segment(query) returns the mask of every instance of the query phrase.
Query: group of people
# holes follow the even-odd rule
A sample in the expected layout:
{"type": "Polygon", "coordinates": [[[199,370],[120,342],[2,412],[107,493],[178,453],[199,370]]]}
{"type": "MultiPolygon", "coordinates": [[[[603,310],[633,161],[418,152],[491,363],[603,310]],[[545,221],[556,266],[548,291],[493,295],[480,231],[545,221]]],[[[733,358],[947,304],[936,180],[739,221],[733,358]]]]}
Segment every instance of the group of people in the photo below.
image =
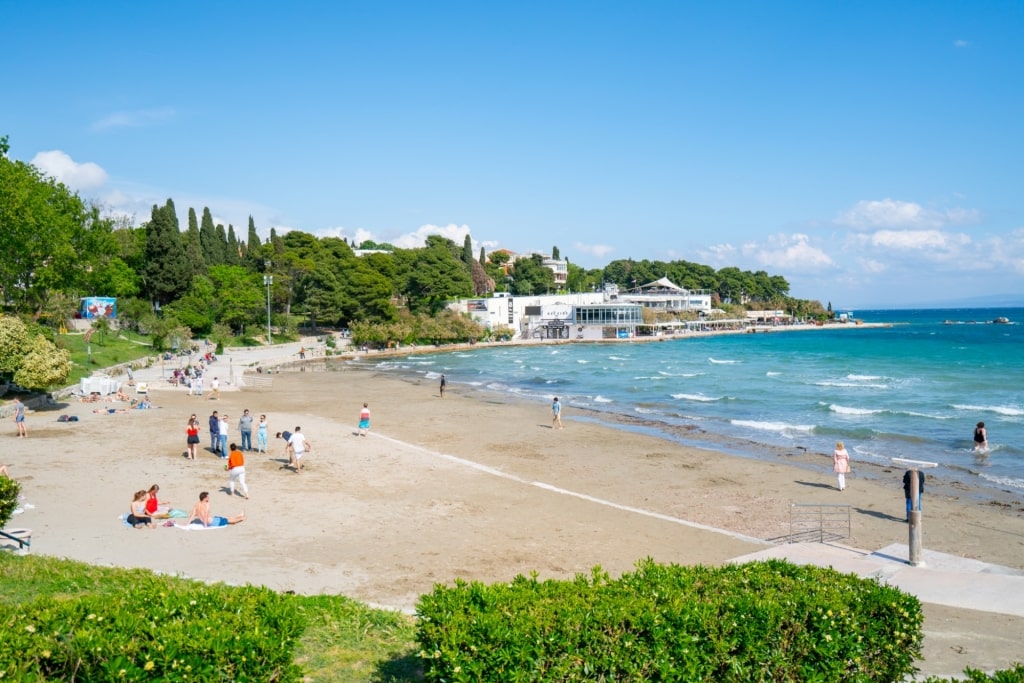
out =
{"type": "MultiPolygon", "coordinates": [[[[902,483],[905,495],[906,509],[906,521],[910,522],[910,514],[913,509],[921,511],[921,496],[924,491],[925,474],[919,470],[916,471],[917,481],[917,490],[915,495],[913,483],[914,471],[908,470],[903,474],[902,483]],[[916,507],[913,505],[916,498],[916,507]]],[[[840,492],[845,491],[846,485],[845,477],[850,471],[850,456],[842,441],[838,441],[833,453],[833,470],[837,477],[838,488],[840,492]]],[[[983,428],[983,423],[978,424],[983,428]]]]}
{"type": "Polygon", "coordinates": [[[158,524],[156,520],[167,520],[166,525],[172,525],[168,518],[173,516],[185,519],[187,525],[198,524],[204,527],[217,527],[240,523],[245,520],[245,513],[227,517],[211,515],[209,493],[204,491],[199,494],[199,499],[194,505],[190,513],[175,514],[166,501],[161,502],[158,498],[159,486],[155,484],[147,490],[139,490],[134,495],[125,521],[134,528],[146,527],[155,529],[158,524]]]}
{"type": "MultiPolygon", "coordinates": [[[[245,409],[238,423],[240,442],[239,450],[268,453],[268,427],[266,414],[261,414],[257,423],[248,409],[245,409]],[[253,436],[254,430],[256,435],[256,447],[253,446],[253,436]]],[[[228,415],[214,410],[208,420],[210,439],[210,450],[222,458],[226,459],[230,456],[228,437],[230,428],[228,415]]],[[[196,415],[192,413],[186,428],[188,451],[188,458],[194,460],[196,448],[200,441],[199,435],[200,424],[196,415]]]]}

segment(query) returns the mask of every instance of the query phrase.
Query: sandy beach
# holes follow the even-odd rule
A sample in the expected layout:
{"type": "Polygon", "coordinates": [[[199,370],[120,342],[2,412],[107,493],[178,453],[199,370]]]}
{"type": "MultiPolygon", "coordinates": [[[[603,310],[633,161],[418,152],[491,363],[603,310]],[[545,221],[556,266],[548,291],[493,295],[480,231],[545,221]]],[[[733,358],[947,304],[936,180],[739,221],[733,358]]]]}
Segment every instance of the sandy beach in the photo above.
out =
{"type": "MultiPolygon", "coordinates": [[[[846,492],[838,491],[823,454],[788,453],[768,462],[686,447],[567,408],[564,430],[553,430],[548,406],[450,387],[442,400],[435,382],[410,380],[366,370],[318,371],[322,364],[271,375],[272,388],[227,388],[216,401],[156,381],[150,394],[157,410],[94,414],[97,404],[73,402],[29,414],[29,439],[17,439],[12,422],[4,434],[4,462],[22,483],[28,508],[8,525],[33,529],[33,553],[68,557],[97,564],[146,568],[205,580],[257,584],[304,593],[341,593],[374,605],[411,611],[419,595],[458,577],[493,583],[536,571],[542,578],[565,578],[598,565],[616,575],[648,555],[660,562],[717,564],[756,551],[788,535],[790,503],[848,503],[854,508],[850,546],[871,550],[908,540],[900,471],[878,468],[868,477],[850,476],[846,492]],[[208,450],[207,418],[214,409],[230,415],[231,441],[240,441],[236,421],[246,407],[254,415],[267,414],[271,433],[299,425],[313,446],[300,476],[284,468],[283,442],[270,438],[270,454],[245,454],[250,500],[229,496],[223,462],[208,450]],[[170,506],[189,510],[201,491],[210,491],[214,514],[247,513],[245,523],[219,530],[129,529],[120,520],[134,492],[155,483],[170,506]],[[198,459],[185,459],[185,424],[193,412],[203,425],[198,459]],[[367,437],[356,436],[359,410],[365,401],[372,411],[372,427],[367,437]],[[57,422],[64,413],[80,416],[80,422],[57,422]]],[[[972,491],[939,486],[926,491],[923,536],[926,548],[1024,570],[1024,507],[1013,493],[977,498],[972,491]]],[[[1024,618],[926,604],[924,672],[949,676],[969,666],[993,670],[1023,659],[1024,618]]]]}

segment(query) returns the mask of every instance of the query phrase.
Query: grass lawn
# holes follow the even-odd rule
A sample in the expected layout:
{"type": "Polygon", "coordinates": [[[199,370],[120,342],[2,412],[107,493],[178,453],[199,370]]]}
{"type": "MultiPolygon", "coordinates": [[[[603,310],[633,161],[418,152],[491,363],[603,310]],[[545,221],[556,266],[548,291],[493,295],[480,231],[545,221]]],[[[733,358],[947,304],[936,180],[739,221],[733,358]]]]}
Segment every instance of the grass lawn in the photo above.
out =
{"type": "Polygon", "coordinates": [[[57,335],[57,345],[70,351],[72,363],[72,373],[64,385],[69,386],[77,383],[81,378],[90,376],[93,372],[116,364],[150,356],[154,354],[149,344],[149,339],[136,334],[130,334],[130,340],[109,332],[101,342],[99,335],[94,333],[89,344],[85,341],[84,334],[70,334],[57,335]]]}

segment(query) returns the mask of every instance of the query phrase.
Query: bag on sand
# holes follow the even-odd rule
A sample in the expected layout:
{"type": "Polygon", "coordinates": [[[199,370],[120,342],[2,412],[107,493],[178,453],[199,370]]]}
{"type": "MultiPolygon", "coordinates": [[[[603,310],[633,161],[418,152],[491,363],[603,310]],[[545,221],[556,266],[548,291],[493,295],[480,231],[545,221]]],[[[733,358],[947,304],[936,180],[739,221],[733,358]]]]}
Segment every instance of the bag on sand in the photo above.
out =
{"type": "Polygon", "coordinates": [[[78,416],[65,414],[58,417],[58,422],[75,422],[79,421],[78,416]]]}
{"type": "Polygon", "coordinates": [[[184,510],[173,508],[168,511],[168,518],[183,518],[187,516],[187,512],[184,510]]]}

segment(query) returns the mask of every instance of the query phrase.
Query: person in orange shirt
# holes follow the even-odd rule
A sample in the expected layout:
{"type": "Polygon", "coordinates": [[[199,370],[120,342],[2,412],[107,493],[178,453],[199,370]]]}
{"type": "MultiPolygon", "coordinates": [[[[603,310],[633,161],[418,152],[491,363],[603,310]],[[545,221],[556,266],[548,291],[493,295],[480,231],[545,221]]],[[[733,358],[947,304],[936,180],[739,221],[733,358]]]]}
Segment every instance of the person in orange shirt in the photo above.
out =
{"type": "Polygon", "coordinates": [[[229,483],[230,495],[235,495],[236,481],[245,499],[249,499],[248,490],[245,480],[245,470],[244,455],[235,443],[231,443],[226,468],[229,473],[229,483]]]}

